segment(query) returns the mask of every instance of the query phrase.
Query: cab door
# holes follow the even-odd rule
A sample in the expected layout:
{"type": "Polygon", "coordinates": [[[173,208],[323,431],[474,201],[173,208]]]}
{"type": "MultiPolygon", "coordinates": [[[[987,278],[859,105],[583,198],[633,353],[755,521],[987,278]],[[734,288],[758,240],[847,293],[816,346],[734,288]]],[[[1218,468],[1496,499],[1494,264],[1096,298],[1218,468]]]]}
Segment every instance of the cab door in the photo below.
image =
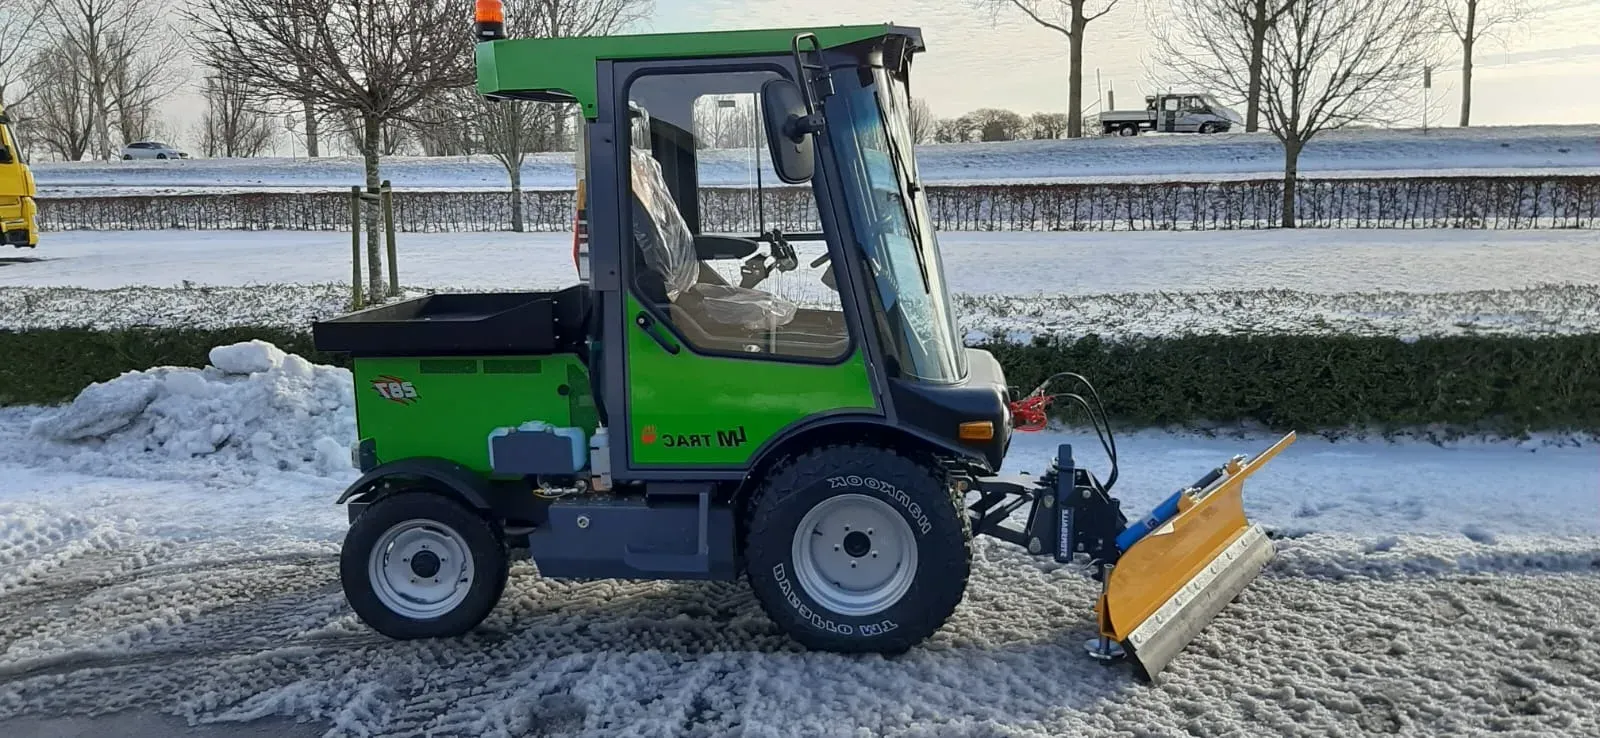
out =
{"type": "Polygon", "coordinates": [[[785,66],[772,62],[619,65],[616,76],[630,124],[616,136],[618,167],[623,177],[620,326],[625,401],[608,400],[614,434],[626,432],[624,476],[686,478],[686,470],[740,475],[763,444],[810,421],[839,414],[878,413],[878,403],[854,323],[829,268],[840,262],[838,239],[825,236],[817,203],[825,184],[785,185],[773,174],[765,145],[759,89],[769,80],[790,76],[785,66]]]}
{"type": "Polygon", "coordinates": [[[1178,122],[1181,115],[1180,105],[1181,99],[1176,96],[1168,96],[1161,99],[1161,106],[1158,129],[1163,132],[1176,132],[1178,128],[1178,122]]]}

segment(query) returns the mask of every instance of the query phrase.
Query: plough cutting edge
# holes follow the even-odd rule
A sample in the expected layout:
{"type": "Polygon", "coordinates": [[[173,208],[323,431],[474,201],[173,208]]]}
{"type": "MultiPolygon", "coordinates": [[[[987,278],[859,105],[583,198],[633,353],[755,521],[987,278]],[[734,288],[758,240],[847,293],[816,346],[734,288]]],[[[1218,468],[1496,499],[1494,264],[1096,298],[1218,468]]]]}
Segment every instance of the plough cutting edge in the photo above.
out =
{"type": "Polygon", "coordinates": [[[1242,482],[1298,439],[1292,431],[1255,457],[1237,456],[1173,493],[1144,516],[1130,522],[1108,488],[1088,470],[1075,465],[1071,444],[1060,444],[1055,462],[1041,477],[959,477],[957,487],[978,497],[967,510],[975,534],[985,534],[1025,547],[1032,555],[1051,555],[1059,563],[1087,562],[1102,588],[1095,606],[1098,635],[1086,644],[1091,657],[1107,662],[1131,660],[1139,676],[1150,682],[1230,603],[1257,577],[1276,552],[1264,529],[1246,519],[1242,502],[1242,482]],[[1007,524],[1008,517],[1027,506],[1026,523],[1020,530],[1007,524]]]}

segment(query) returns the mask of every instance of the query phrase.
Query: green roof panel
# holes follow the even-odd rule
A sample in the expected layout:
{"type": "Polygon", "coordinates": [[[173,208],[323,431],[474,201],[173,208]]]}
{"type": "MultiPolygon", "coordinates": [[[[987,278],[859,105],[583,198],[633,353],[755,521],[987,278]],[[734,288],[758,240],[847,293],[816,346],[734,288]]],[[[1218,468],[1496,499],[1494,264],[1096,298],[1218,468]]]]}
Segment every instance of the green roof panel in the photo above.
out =
{"type": "Polygon", "coordinates": [[[596,117],[596,63],[605,60],[626,60],[747,56],[791,53],[793,37],[801,33],[814,33],[823,48],[834,48],[889,35],[911,36],[920,51],[920,32],[916,29],[884,24],[848,26],[558,38],[518,38],[479,43],[476,50],[477,89],[480,94],[491,95],[519,93],[545,99],[567,99],[581,103],[585,117],[596,117]]]}

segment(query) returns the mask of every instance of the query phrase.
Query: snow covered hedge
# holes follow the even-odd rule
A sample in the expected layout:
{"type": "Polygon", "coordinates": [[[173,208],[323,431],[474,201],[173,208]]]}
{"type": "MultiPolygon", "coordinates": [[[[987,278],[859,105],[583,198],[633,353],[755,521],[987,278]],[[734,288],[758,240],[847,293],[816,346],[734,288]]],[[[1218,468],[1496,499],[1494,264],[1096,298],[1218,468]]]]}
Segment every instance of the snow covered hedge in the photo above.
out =
{"type": "MultiPolygon", "coordinates": [[[[935,226],[947,231],[1088,231],[1274,228],[1281,222],[1281,182],[1278,178],[1223,181],[1005,184],[934,184],[927,187],[935,226]]],[[[1574,175],[1306,178],[1297,195],[1301,228],[1600,228],[1600,176],[1574,175]]],[[[41,198],[40,223],[47,230],[235,230],[240,229],[349,230],[349,193],[325,190],[41,198]]],[[[510,193],[493,191],[399,189],[395,194],[396,228],[403,232],[460,232],[510,230],[510,193]]],[[[704,229],[715,232],[753,232],[761,226],[795,232],[820,228],[808,189],[775,187],[764,190],[759,212],[747,187],[703,187],[699,207],[704,229]]],[[[570,232],[575,199],[570,189],[525,190],[522,197],[527,230],[570,232]]]]}
{"type": "MultiPolygon", "coordinates": [[[[1311,432],[1338,432],[1354,428],[1395,430],[1425,428],[1515,435],[1540,431],[1600,432],[1600,334],[1544,337],[1468,336],[1415,339],[1328,335],[1207,335],[1104,341],[1094,335],[1073,340],[1038,339],[1026,344],[995,340],[981,345],[997,354],[1012,384],[1025,393],[1052,372],[1075,371],[1094,380],[1113,418],[1128,426],[1199,426],[1249,424],[1311,432]]],[[[164,366],[206,367],[214,347],[260,338],[316,364],[344,366],[342,358],[313,351],[308,334],[285,328],[163,329],[0,331],[0,404],[56,404],[69,401],[90,384],[129,372],[164,366]]],[[[1062,402],[1061,418],[1073,418],[1070,405],[1062,402]]]]}

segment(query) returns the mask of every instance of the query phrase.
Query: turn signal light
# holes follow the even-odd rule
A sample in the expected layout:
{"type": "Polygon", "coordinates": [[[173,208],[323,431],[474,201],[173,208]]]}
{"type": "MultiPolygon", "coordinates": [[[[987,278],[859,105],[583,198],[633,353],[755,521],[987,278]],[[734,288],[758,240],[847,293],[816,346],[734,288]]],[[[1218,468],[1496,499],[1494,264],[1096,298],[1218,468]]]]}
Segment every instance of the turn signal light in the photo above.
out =
{"type": "Polygon", "coordinates": [[[504,39],[504,8],[502,0],[475,0],[475,18],[477,37],[479,41],[490,41],[504,39]]]}
{"type": "Polygon", "coordinates": [[[962,423],[959,428],[959,439],[966,441],[988,441],[994,439],[994,425],[992,421],[973,421],[962,423]]]}

